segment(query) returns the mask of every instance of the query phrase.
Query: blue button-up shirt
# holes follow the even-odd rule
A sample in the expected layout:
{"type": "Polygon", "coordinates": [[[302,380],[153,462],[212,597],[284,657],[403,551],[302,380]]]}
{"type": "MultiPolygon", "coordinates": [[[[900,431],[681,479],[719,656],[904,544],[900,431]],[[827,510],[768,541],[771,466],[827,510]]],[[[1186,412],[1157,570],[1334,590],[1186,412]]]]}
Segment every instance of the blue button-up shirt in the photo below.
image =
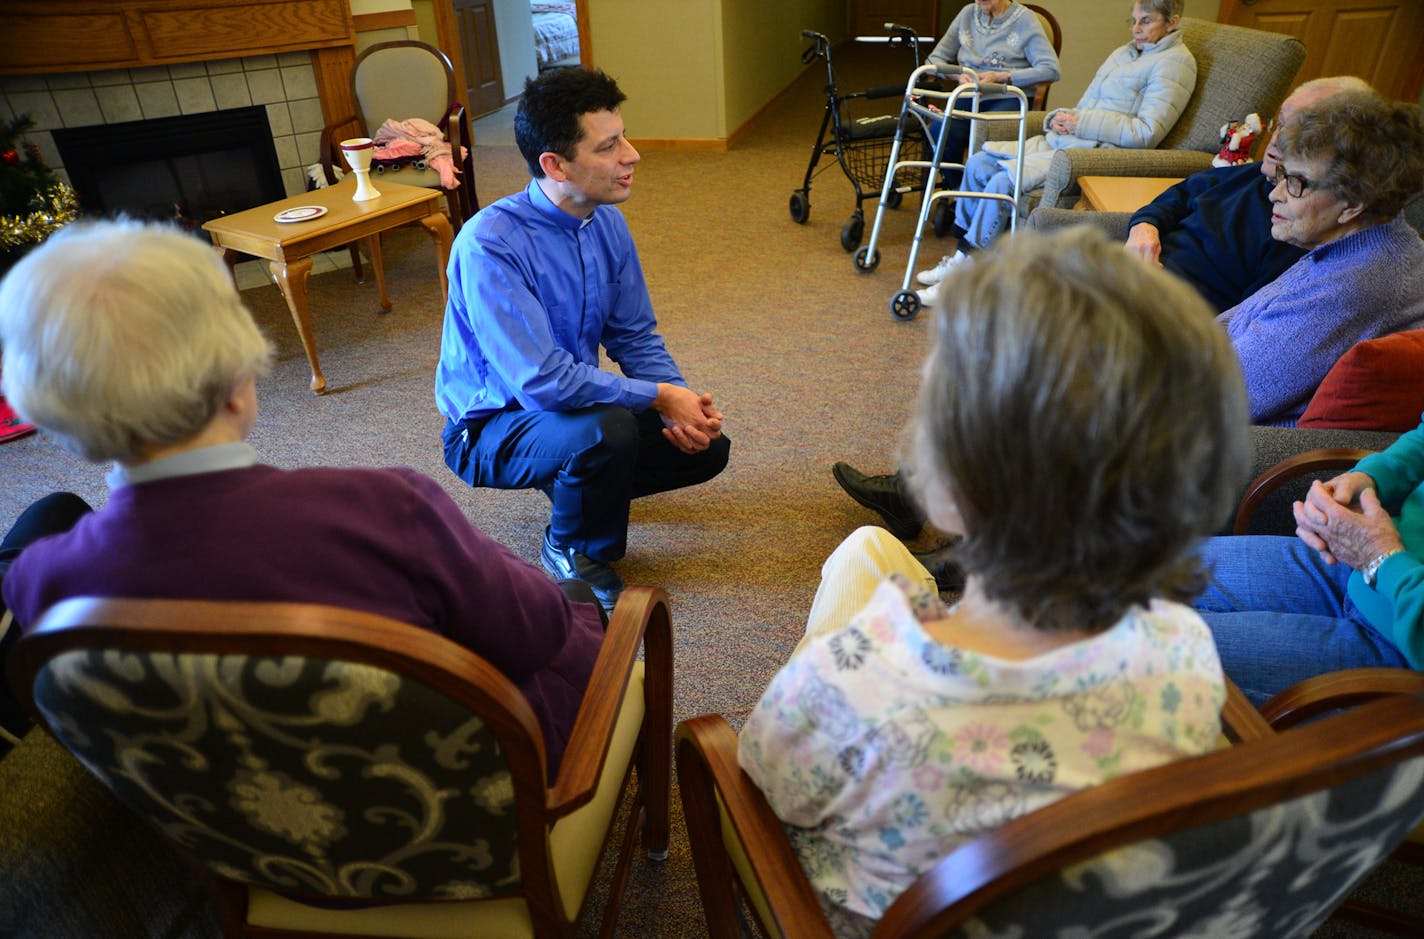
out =
{"type": "Polygon", "coordinates": [[[449,288],[435,388],[436,403],[443,415],[456,422],[510,409],[566,411],[598,404],[616,404],[640,412],[654,401],[659,381],[686,385],[656,328],[656,322],[636,249],[621,212],[612,205],[598,206],[590,217],[582,220],[556,207],[533,180],[524,191],[504,198],[482,210],[463,228],[454,245],[448,270],[449,288]],[[619,375],[599,369],[599,344],[624,373],[619,375]]]}

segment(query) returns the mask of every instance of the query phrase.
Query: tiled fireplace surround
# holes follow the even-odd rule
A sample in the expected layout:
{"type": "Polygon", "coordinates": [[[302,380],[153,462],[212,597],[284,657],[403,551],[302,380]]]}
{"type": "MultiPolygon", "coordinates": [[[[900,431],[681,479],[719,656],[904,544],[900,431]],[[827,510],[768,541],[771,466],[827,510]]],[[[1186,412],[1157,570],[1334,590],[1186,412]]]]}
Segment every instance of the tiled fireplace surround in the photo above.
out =
{"type": "Polygon", "coordinates": [[[6,76],[0,78],[0,116],[28,115],[36,124],[27,137],[37,143],[48,165],[67,181],[51,129],[111,124],[259,105],[265,106],[287,196],[306,191],[305,167],[318,161],[320,134],[324,121],[310,53],[302,51],[160,66],[99,71],[6,76]]]}

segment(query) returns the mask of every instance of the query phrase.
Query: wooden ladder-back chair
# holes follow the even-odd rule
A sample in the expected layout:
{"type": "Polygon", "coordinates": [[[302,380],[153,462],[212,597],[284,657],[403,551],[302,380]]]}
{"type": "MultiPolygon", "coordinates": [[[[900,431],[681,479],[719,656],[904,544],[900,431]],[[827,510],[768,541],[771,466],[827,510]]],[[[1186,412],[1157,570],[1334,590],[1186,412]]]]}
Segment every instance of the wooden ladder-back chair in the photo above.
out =
{"type": "Polygon", "coordinates": [[[642,846],[653,857],[667,856],[671,734],[671,627],[666,595],[656,588],[628,587],[614,612],[556,778],[549,785],[539,722],[514,684],[480,657],[437,634],[369,613],[306,604],[76,598],[59,603],[15,646],[9,666],[12,688],[30,690],[37,719],[134,813],[146,819],[210,872],[226,936],[572,937],[621,800],[636,775],[636,798],[622,842],[601,934],[611,935],[640,825],[642,846]]]}
{"type": "MultiPolygon", "coordinates": [[[[1049,39],[1056,55],[1060,55],[1062,47],[1062,30],[1057,20],[1049,10],[1037,4],[1025,3],[1024,6],[1035,14],[1049,39]]],[[[1038,85],[1033,99],[1030,103],[1033,110],[1043,111],[1046,107],[1048,94],[1052,82],[1043,82],[1038,85]]]]}
{"type": "Polygon", "coordinates": [[[386,120],[423,119],[441,129],[452,148],[452,158],[459,171],[456,189],[443,189],[439,173],[429,167],[404,166],[399,172],[380,174],[373,170],[372,179],[378,188],[382,178],[403,184],[442,189],[446,195],[452,225],[456,230],[479,209],[471,151],[473,143],[465,108],[458,100],[456,78],[448,57],[436,47],[409,39],[372,44],[356,57],[351,76],[351,86],[358,113],[331,122],[321,132],[320,159],[327,182],[336,182],[335,168],[348,170],[338,146],[341,140],[360,136],[373,137],[386,120]]]}
{"type": "MultiPolygon", "coordinates": [[[[1235,728],[1241,743],[1215,752],[1117,778],[1005,823],[953,852],[913,883],[887,910],[873,932],[875,939],[1022,935],[1136,935],[1151,927],[1162,935],[1224,935],[1278,939],[1309,936],[1376,863],[1384,858],[1424,816],[1424,699],[1423,695],[1395,695],[1277,735],[1246,709],[1228,708],[1223,720],[1249,719],[1235,728]]],[[[737,936],[740,896],[770,936],[829,939],[829,926],[778,818],[737,762],[735,734],[721,717],[708,715],[680,723],[677,741],[678,774],[704,909],[713,939],[737,936]]]]}

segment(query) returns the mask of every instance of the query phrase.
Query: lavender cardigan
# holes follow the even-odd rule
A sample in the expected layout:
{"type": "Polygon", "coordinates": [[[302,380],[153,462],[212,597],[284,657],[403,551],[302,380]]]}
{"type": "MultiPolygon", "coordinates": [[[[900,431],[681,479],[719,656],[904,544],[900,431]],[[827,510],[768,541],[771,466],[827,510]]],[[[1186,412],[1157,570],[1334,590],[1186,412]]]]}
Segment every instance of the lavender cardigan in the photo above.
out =
{"type": "Polygon", "coordinates": [[[1250,403],[1251,421],[1256,424],[1294,425],[1331,366],[1357,342],[1397,332],[1424,327],[1424,242],[1401,216],[1313,248],[1275,280],[1217,318],[1227,331],[1240,359],[1250,403]]]}

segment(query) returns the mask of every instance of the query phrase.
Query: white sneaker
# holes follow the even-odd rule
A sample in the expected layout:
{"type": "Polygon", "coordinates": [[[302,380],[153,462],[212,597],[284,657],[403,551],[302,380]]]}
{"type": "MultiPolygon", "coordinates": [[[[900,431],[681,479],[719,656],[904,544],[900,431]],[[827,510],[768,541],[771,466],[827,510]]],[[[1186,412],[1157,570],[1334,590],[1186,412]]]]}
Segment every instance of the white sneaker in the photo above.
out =
{"type": "Polygon", "coordinates": [[[940,288],[940,284],[935,284],[922,288],[917,291],[917,295],[919,296],[922,308],[933,308],[937,303],[940,288]]]}
{"type": "Polygon", "coordinates": [[[956,250],[955,254],[943,256],[934,268],[919,272],[916,276],[918,282],[927,286],[932,286],[939,283],[955,265],[966,259],[966,255],[960,251],[956,250]]]}

